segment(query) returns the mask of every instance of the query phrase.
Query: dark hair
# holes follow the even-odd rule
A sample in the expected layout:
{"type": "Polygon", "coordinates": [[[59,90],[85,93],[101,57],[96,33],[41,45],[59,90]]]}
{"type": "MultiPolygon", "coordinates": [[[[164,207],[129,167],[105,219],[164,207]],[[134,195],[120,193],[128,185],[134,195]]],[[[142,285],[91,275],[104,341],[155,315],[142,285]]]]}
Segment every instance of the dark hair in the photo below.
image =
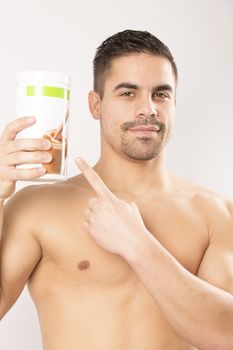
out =
{"type": "Polygon", "coordinates": [[[129,30],[125,30],[117,33],[103,41],[101,45],[97,48],[93,63],[94,81],[94,89],[100,96],[102,99],[104,92],[104,86],[106,74],[111,67],[111,63],[113,59],[122,56],[126,56],[131,54],[140,53],[147,53],[158,56],[162,56],[168,59],[171,64],[175,78],[176,82],[178,77],[177,68],[174,59],[168,47],[161,41],[156,37],[150,33],[146,31],[129,30]]]}

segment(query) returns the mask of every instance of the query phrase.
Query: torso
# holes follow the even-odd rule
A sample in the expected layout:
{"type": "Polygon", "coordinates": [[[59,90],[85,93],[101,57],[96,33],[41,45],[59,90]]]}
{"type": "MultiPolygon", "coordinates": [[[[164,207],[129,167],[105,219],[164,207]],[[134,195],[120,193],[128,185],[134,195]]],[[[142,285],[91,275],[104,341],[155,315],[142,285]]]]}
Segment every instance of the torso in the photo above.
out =
{"type": "MultiPolygon", "coordinates": [[[[95,195],[90,188],[79,186],[78,181],[71,180],[64,184],[41,187],[40,192],[41,204],[37,205],[37,211],[35,215],[37,222],[36,234],[41,245],[43,256],[31,276],[28,284],[30,293],[37,307],[42,333],[44,350],[79,350],[101,350],[105,349],[118,350],[194,350],[195,348],[178,337],[163,315],[150,294],[144,287],[135,273],[125,260],[118,255],[107,252],[102,248],[82,229],[83,213],[89,199],[95,195]]],[[[180,186],[172,193],[151,195],[146,198],[131,198],[126,194],[120,194],[119,197],[134,201],[138,206],[145,224],[148,229],[177,260],[190,272],[196,275],[203,256],[208,246],[209,240],[206,219],[196,203],[194,190],[180,186]]]]}

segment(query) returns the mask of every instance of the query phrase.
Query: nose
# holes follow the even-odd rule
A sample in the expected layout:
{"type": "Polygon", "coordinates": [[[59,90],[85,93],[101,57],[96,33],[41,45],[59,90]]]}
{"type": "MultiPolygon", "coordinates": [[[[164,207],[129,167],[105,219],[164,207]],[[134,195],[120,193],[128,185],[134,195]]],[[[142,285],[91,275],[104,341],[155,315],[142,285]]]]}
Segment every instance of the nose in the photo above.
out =
{"type": "Polygon", "coordinates": [[[151,96],[143,96],[145,97],[141,97],[137,104],[136,109],[136,116],[139,118],[151,118],[156,117],[158,116],[158,112],[156,104],[152,99],[151,96]]]}

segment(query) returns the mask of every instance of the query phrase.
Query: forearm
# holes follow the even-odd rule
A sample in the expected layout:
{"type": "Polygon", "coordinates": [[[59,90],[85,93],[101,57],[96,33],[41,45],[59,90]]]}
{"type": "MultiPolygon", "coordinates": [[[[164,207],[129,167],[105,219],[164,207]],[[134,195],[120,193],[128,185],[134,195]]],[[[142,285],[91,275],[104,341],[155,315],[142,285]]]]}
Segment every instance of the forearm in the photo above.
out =
{"type": "Polygon", "coordinates": [[[178,334],[187,341],[201,350],[232,350],[233,338],[233,296],[226,292],[206,282],[195,276],[188,271],[151,235],[146,235],[146,238],[137,245],[136,252],[130,252],[125,258],[137,274],[140,279],[152,296],[169,322],[178,334]]]}

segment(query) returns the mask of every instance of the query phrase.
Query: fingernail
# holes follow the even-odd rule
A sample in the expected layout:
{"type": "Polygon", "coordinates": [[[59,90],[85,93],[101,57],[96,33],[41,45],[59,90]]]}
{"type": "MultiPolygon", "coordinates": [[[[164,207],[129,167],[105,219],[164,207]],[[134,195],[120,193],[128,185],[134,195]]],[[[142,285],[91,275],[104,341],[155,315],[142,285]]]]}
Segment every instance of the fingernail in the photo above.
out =
{"type": "Polygon", "coordinates": [[[51,143],[47,140],[44,140],[43,143],[43,147],[50,148],[51,147],[51,143]]]}
{"type": "Polygon", "coordinates": [[[38,172],[42,174],[44,174],[46,171],[47,170],[43,167],[39,168],[38,167],[38,172]]]}
{"type": "Polygon", "coordinates": [[[33,116],[30,116],[29,118],[29,122],[35,122],[36,120],[37,119],[33,116]]]}
{"type": "Polygon", "coordinates": [[[50,162],[52,160],[52,156],[48,153],[47,153],[43,155],[43,161],[46,162],[50,162]]]}

